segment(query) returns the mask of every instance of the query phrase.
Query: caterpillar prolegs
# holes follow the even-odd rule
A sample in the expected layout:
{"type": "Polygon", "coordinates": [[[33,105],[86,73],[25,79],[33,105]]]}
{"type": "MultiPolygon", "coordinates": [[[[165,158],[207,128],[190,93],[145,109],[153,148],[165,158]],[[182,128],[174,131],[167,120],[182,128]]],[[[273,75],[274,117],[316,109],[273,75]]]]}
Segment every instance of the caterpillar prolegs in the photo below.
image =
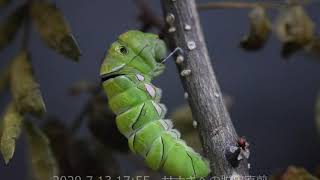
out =
{"type": "Polygon", "coordinates": [[[164,70],[164,66],[162,62],[166,55],[166,45],[157,35],[135,31],[128,31],[118,37],[117,41],[114,42],[109,49],[102,65],[100,74],[103,82],[103,87],[108,97],[111,110],[117,115],[116,120],[117,127],[122,134],[128,138],[128,143],[131,151],[144,157],[146,164],[154,170],[161,169],[168,175],[187,178],[194,178],[205,177],[210,173],[209,162],[202,157],[180,139],[180,134],[173,126],[172,121],[164,118],[166,111],[166,107],[159,102],[161,97],[161,90],[150,83],[152,78],[160,74],[164,70]]]}

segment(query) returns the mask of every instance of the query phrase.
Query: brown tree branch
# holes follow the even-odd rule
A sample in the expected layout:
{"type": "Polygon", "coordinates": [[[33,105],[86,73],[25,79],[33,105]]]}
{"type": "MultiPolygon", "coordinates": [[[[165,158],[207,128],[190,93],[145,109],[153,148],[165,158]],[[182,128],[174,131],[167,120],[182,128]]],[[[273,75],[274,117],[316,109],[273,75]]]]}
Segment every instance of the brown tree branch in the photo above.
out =
{"type": "MultiPolygon", "coordinates": [[[[181,76],[181,80],[188,95],[188,100],[194,117],[198,124],[199,129],[205,155],[210,161],[211,168],[214,176],[243,176],[248,175],[248,164],[246,159],[242,160],[235,164],[230,161],[230,152],[235,153],[232,149],[239,147],[238,136],[235,130],[223,101],[221,92],[211,65],[210,60],[199,20],[198,13],[196,7],[195,0],[162,0],[164,15],[167,22],[166,35],[170,42],[171,48],[179,47],[183,49],[184,53],[178,56],[177,67],[181,76]]],[[[233,160],[237,161],[238,154],[237,153],[233,160]]]]}

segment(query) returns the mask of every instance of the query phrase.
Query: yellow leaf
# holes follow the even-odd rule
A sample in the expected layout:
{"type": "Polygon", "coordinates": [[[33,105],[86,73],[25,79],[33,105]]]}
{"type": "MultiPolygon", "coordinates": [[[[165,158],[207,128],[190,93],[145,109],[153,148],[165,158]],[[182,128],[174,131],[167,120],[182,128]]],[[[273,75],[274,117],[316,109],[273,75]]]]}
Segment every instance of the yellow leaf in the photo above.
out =
{"type": "Polygon", "coordinates": [[[54,156],[51,150],[50,144],[48,139],[42,131],[31,123],[29,122],[25,122],[25,129],[27,133],[27,137],[29,146],[29,156],[31,160],[31,168],[33,176],[35,180],[49,180],[58,175],[58,169],[56,161],[54,156]]]}
{"type": "Polygon", "coordinates": [[[39,86],[34,78],[32,70],[32,65],[30,64],[29,55],[26,51],[21,51],[13,60],[11,67],[11,72],[10,76],[11,80],[11,92],[13,96],[14,101],[18,109],[22,113],[29,112],[33,113],[37,115],[43,114],[45,111],[45,105],[40,92],[39,86]]]}
{"type": "Polygon", "coordinates": [[[81,53],[76,41],[72,35],[70,29],[68,25],[64,19],[63,15],[55,6],[44,1],[34,1],[32,5],[32,18],[43,40],[49,47],[53,49],[59,53],[74,60],[78,60],[81,53]]]}
{"type": "Polygon", "coordinates": [[[299,50],[304,46],[308,44],[313,39],[315,32],[315,25],[302,6],[298,5],[292,5],[282,10],[281,14],[278,17],[276,21],[275,28],[276,33],[280,41],[284,44],[283,47],[282,54],[284,57],[288,57],[293,53],[299,50]]]}
{"type": "Polygon", "coordinates": [[[1,147],[1,152],[6,163],[10,161],[13,156],[15,150],[16,140],[20,135],[21,133],[22,119],[23,119],[22,115],[18,112],[14,104],[12,102],[7,108],[3,118],[2,126],[1,147]]]}
{"type": "Polygon", "coordinates": [[[268,38],[271,31],[271,23],[267,16],[267,15],[264,8],[259,6],[258,6],[252,10],[249,15],[250,23],[250,31],[248,35],[241,42],[241,47],[247,50],[257,50],[263,47],[268,38]]]}
{"type": "Polygon", "coordinates": [[[0,50],[4,48],[7,45],[14,39],[17,32],[23,21],[25,14],[26,6],[21,6],[20,8],[16,9],[14,13],[9,16],[5,21],[5,22],[0,25],[0,50]]]}

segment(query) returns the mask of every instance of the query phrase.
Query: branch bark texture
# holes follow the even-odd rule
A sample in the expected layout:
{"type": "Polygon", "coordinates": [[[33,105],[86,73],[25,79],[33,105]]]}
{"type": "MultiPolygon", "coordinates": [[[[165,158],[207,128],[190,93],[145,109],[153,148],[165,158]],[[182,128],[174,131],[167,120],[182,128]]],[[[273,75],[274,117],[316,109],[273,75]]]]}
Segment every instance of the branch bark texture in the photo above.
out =
{"type": "Polygon", "coordinates": [[[248,167],[247,160],[241,160],[238,166],[234,167],[231,165],[226,156],[231,147],[237,147],[238,136],[231,121],[226,108],[223,102],[222,95],[211,64],[204,38],[200,24],[198,14],[196,7],[195,0],[162,0],[164,15],[167,21],[166,28],[167,34],[171,48],[179,47],[183,49],[183,61],[179,60],[177,66],[181,76],[181,80],[188,95],[188,100],[192,110],[193,116],[198,123],[200,134],[202,141],[205,156],[209,159],[213,176],[236,176],[234,175],[244,176],[248,175],[248,167]]]}

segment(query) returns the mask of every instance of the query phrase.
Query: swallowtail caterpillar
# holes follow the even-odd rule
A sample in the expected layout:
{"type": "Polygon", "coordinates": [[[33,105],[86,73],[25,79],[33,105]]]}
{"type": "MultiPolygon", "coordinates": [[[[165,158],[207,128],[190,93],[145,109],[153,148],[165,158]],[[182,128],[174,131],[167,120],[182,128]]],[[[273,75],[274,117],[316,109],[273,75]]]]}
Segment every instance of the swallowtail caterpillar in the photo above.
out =
{"type": "Polygon", "coordinates": [[[180,132],[173,128],[172,120],[164,119],[166,112],[166,106],[160,103],[161,93],[160,89],[151,84],[151,79],[162,73],[164,69],[163,60],[166,56],[166,44],[156,35],[133,30],[122,34],[118,38],[109,49],[101,67],[101,75],[103,86],[109,100],[109,105],[112,111],[117,115],[116,120],[117,127],[122,134],[127,137],[129,146],[131,151],[142,156],[149,167],[154,170],[162,169],[168,175],[177,177],[192,178],[206,177],[209,174],[210,170],[208,161],[186,144],[180,137],[180,132]]]}

